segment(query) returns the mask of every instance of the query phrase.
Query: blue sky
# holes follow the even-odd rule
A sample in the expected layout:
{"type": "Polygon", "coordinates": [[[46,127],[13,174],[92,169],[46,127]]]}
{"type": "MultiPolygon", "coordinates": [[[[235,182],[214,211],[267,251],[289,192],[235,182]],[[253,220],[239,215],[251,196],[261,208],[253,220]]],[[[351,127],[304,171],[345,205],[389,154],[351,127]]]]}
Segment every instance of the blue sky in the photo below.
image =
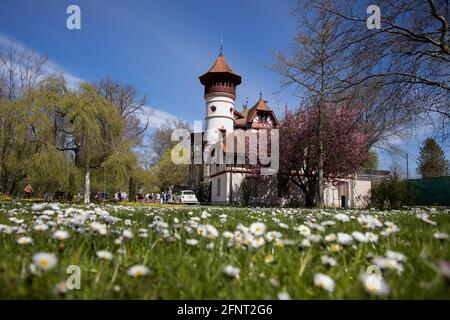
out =
{"type": "MultiPolygon", "coordinates": [[[[0,38],[14,40],[43,54],[48,54],[53,66],[58,66],[74,80],[96,81],[108,76],[125,83],[130,83],[149,96],[148,106],[157,110],[157,118],[153,117],[156,126],[158,120],[175,116],[191,122],[204,119],[203,89],[197,77],[208,69],[218,54],[222,29],[224,53],[231,66],[243,77],[242,85],[238,88],[237,107],[239,108],[248,97],[250,105],[257,101],[260,90],[275,112],[281,113],[286,104],[295,108],[297,101],[288,89],[280,92],[280,76],[267,69],[274,62],[273,53],[277,50],[289,50],[295,22],[289,13],[295,0],[229,0],[225,1],[201,0],[129,1],[97,0],[93,1],[81,0],[0,0],[0,38]],[[81,30],[67,30],[66,25],[66,9],[71,4],[77,4],[81,9],[81,30]]],[[[418,153],[418,145],[426,134],[422,133],[417,137],[399,142],[400,147],[410,153],[410,172],[414,174],[415,160],[418,153]]],[[[381,154],[382,166],[387,167],[392,157],[381,154]]]]}

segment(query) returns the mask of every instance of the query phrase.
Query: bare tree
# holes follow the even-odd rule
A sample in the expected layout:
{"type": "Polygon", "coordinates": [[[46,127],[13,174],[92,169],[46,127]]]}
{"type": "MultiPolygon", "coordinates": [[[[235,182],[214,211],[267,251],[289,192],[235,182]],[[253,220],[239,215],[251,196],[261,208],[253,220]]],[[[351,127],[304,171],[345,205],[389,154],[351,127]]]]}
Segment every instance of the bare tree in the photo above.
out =
{"type": "Polygon", "coordinates": [[[133,86],[127,84],[123,85],[113,80],[109,77],[100,81],[96,85],[96,87],[101,96],[112,102],[116,107],[125,123],[125,127],[123,139],[123,143],[130,143],[131,147],[141,143],[143,134],[147,130],[149,123],[148,118],[144,126],[139,118],[149,98],[145,94],[141,96],[138,90],[133,86]]]}
{"type": "Polygon", "coordinates": [[[337,93],[341,86],[342,78],[352,69],[355,62],[348,57],[348,52],[342,49],[342,39],[345,35],[341,31],[343,19],[309,3],[299,2],[293,13],[298,19],[298,29],[294,39],[290,58],[281,52],[276,55],[277,62],[272,69],[283,76],[282,82],[284,87],[295,86],[296,93],[306,98],[311,105],[317,106],[318,110],[317,127],[317,165],[318,171],[317,194],[317,206],[321,208],[324,204],[323,188],[325,183],[324,174],[323,127],[324,123],[323,108],[329,102],[337,102],[340,98],[337,93]]]}
{"type": "Polygon", "coordinates": [[[14,42],[10,42],[9,44],[2,46],[0,44],[0,96],[1,96],[8,100],[12,100],[16,99],[25,93],[26,90],[36,88],[43,79],[46,73],[45,66],[48,60],[46,56],[42,56],[28,49],[21,47],[14,42]]]}
{"type": "Polygon", "coordinates": [[[171,136],[174,129],[180,128],[190,130],[189,124],[179,119],[174,120],[168,120],[158,128],[153,131],[150,135],[149,144],[149,148],[150,154],[148,154],[149,161],[149,165],[155,164],[161,160],[164,156],[165,152],[169,149],[174,147],[178,142],[171,140],[171,136]]]}
{"type": "MultiPolygon", "coordinates": [[[[342,92],[354,91],[356,87],[369,87],[374,79],[382,82],[385,89],[394,93],[391,101],[386,102],[403,113],[408,112],[411,117],[422,122],[426,119],[440,129],[450,118],[450,76],[449,13],[449,2],[445,0],[381,0],[376,2],[381,10],[381,29],[369,30],[366,26],[368,15],[365,9],[374,2],[369,0],[355,1],[336,1],[312,0],[315,6],[333,15],[342,19],[342,30],[346,35],[342,40],[342,44],[354,59],[359,59],[361,63],[355,64],[355,70],[349,75],[340,78],[342,92]]],[[[449,131],[443,130],[444,135],[449,131]]]]}

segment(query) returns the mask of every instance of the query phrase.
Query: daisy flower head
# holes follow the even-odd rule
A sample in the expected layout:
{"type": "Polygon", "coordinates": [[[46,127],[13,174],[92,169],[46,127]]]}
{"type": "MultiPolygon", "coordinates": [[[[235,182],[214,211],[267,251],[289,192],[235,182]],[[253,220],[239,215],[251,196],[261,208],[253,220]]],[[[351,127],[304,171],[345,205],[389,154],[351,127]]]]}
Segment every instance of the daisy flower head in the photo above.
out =
{"type": "Polygon", "coordinates": [[[450,238],[450,237],[447,233],[439,232],[435,232],[433,235],[434,238],[440,240],[449,240],[450,238]]]}
{"type": "Polygon", "coordinates": [[[274,256],[272,255],[267,255],[264,260],[266,264],[267,262],[268,264],[273,262],[274,260],[274,256]]]}
{"type": "Polygon", "coordinates": [[[267,232],[265,238],[269,241],[275,241],[273,240],[278,239],[282,237],[282,234],[280,232],[276,231],[269,231],[271,232],[267,232]]]}
{"type": "Polygon", "coordinates": [[[353,240],[352,236],[348,234],[344,233],[338,233],[337,236],[337,242],[342,245],[348,245],[352,244],[353,240]]]}
{"type": "Polygon", "coordinates": [[[378,240],[378,235],[374,233],[370,232],[366,232],[365,235],[368,241],[372,243],[376,243],[378,240]]]}
{"type": "Polygon", "coordinates": [[[348,215],[341,213],[337,213],[339,214],[334,215],[334,219],[345,223],[350,221],[350,217],[348,215]]]}
{"type": "Polygon", "coordinates": [[[49,229],[47,228],[49,228],[47,224],[38,224],[36,225],[32,228],[36,231],[45,231],[49,229]]]}
{"type": "Polygon", "coordinates": [[[58,230],[53,233],[52,238],[58,240],[65,240],[69,238],[69,233],[67,231],[63,230],[58,230]]]}
{"type": "Polygon", "coordinates": [[[381,296],[384,295],[388,295],[390,291],[390,289],[388,285],[385,281],[380,273],[363,273],[360,277],[363,287],[365,291],[372,295],[377,295],[381,296]]]}
{"type": "Polygon", "coordinates": [[[265,243],[265,241],[263,237],[261,236],[255,236],[257,237],[253,237],[250,241],[251,246],[254,248],[258,248],[264,245],[265,243]]]}
{"type": "Polygon", "coordinates": [[[96,255],[99,259],[112,260],[113,256],[111,252],[105,250],[101,250],[96,252],[96,255]]]}
{"type": "Polygon", "coordinates": [[[284,291],[283,292],[279,292],[277,295],[278,300],[291,300],[291,298],[288,292],[284,291]]]}
{"type": "Polygon", "coordinates": [[[392,259],[393,259],[399,262],[403,262],[407,260],[407,257],[402,253],[395,251],[391,250],[387,250],[386,253],[386,257],[392,259]]]}
{"type": "Polygon", "coordinates": [[[321,239],[320,235],[315,234],[311,234],[305,237],[311,242],[314,243],[318,243],[321,239]]]}
{"type": "Polygon", "coordinates": [[[308,239],[303,239],[300,244],[300,247],[303,248],[307,248],[311,247],[311,241],[308,239]]]}
{"type": "Polygon", "coordinates": [[[300,233],[301,235],[306,236],[310,234],[311,234],[311,230],[308,226],[304,225],[301,225],[297,227],[297,229],[300,233]]]}
{"type": "Polygon", "coordinates": [[[375,265],[382,269],[386,269],[395,270],[399,273],[402,273],[404,269],[402,263],[392,258],[387,258],[377,256],[379,257],[375,257],[372,261],[375,265]]]}
{"type": "Polygon", "coordinates": [[[259,236],[263,235],[266,229],[266,227],[264,223],[260,222],[256,222],[251,224],[249,229],[251,233],[257,236],[259,236]]]}
{"type": "Polygon", "coordinates": [[[336,241],[337,237],[336,238],[336,234],[332,233],[330,234],[329,234],[324,237],[325,241],[330,242],[336,241]]]}
{"type": "Polygon", "coordinates": [[[149,269],[145,266],[141,265],[136,265],[131,267],[130,267],[127,272],[129,276],[136,278],[140,277],[145,276],[149,273],[149,269]]]}
{"type": "Polygon", "coordinates": [[[194,239],[188,239],[187,241],[186,239],[186,244],[190,245],[191,246],[196,246],[198,244],[198,240],[194,239]]]}
{"type": "Polygon", "coordinates": [[[131,230],[126,229],[124,230],[123,231],[122,235],[124,238],[131,239],[133,236],[133,234],[131,230]]]}
{"type": "Polygon", "coordinates": [[[226,265],[223,270],[224,273],[228,276],[232,278],[239,278],[240,270],[238,267],[234,267],[231,265],[226,265]]]}
{"type": "Polygon", "coordinates": [[[335,284],[334,280],[330,277],[324,274],[320,273],[316,273],[314,276],[314,285],[328,292],[334,292],[335,288],[335,284]]]}
{"type": "Polygon", "coordinates": [[[33,241],[34,240],[30,237],[23,236],[25,237],[20,237],[17,241],[16,240],[17,244],[24,245],[31,244],[33,241]]]}
{"type": "Polygon", "coordinates": [[[321,260],[322,264],[332,267],[332,266],[336,266],[337,264],[336,260],[334,258],[327,256],[321,256],[321,260]]]}
{"type": "Polygon", "coordinates": [[[328,250],[333,253],[334,253],[338,252],[342,250],[342,246],[338,244],[332,243],[334,244],[331,244],[328,248],[328,250]]]}
{"type": "Polygon", "coordinates": [[[356,240],[359,242],[364,243],[368,242],[368,240],[365,234],[362,233],[357,231],[353,231],[355,232],[352,232],[351,236],[356,240]]]}
{"type": "Polygon", "coordinates": [[[56,267],[57,263],[57,259],[55,255],[51,253],[44,252],[35,253],[32,257],[33,264],[37,267],[42,270],[48,270],[53,268],[56,267]]]}
{"type": "Polygon", "coordinates": [[[102,224],[98,222],[92,222],[90,225],[91,229],[95,232],[99,233],[101,235],[106,235],[107,231],[106,225],[102,224]]]}

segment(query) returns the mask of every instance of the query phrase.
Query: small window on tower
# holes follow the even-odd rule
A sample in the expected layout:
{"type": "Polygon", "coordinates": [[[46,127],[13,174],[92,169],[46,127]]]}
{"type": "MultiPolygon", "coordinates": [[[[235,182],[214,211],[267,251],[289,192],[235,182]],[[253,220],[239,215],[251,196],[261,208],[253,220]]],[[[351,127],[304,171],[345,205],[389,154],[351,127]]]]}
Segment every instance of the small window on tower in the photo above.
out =
{"type": "Polygon", "coordinates": [[[215,112],[216,111],[216,107],[215,106],[211,106],[210,108],[211,112],[215,112]]]}
{"type": "Polygon", "coordinates": [[[233,108],[230,108],[230,113],[233,114],[233,108]]]}

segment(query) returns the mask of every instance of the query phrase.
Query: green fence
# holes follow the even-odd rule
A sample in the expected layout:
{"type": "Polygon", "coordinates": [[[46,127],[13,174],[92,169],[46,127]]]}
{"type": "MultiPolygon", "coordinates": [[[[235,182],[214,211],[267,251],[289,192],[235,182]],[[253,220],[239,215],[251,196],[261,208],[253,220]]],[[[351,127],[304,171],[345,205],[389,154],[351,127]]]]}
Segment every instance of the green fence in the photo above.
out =
{"type": "Polygon", "coordinates": [[[445,176],[443,177],[439,177],[416,179],[412,179],[408,180],[411,187],[415,189],[418,197],[416,203],[418,205],[429,205],[450,206],[450,176],[445,176]]]}

